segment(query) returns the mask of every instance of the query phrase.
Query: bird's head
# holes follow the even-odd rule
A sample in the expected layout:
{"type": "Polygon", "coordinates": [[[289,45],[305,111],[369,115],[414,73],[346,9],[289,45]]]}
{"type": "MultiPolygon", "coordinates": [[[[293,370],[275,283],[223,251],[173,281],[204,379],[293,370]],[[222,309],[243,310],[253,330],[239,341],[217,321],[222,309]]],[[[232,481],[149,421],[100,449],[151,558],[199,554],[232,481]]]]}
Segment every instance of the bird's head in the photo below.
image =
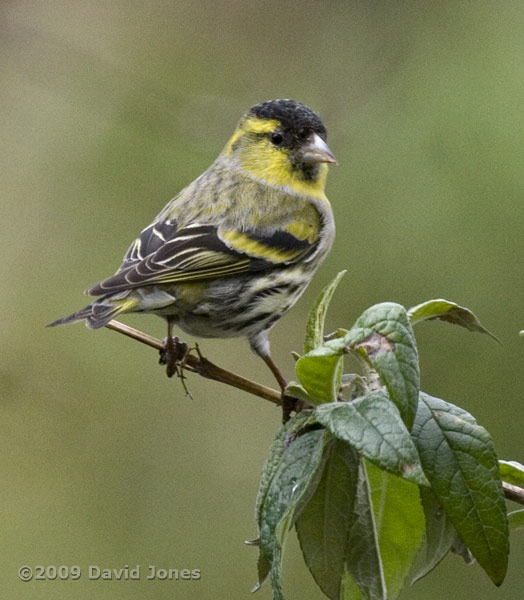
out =
{"type": "Polygon", "coordinates": [[[251,175],[269,184],[288,188],[293,192],[317,195],[323,193],[328,168],[326,163],[337,163],[326,142],[326,130],[319,116],[309,108],[298,102],[286,99],[281,99],[258,104],[249,109],[240,121],[236,130],[225,148],[225,152],[238,166],[251,175]]]}

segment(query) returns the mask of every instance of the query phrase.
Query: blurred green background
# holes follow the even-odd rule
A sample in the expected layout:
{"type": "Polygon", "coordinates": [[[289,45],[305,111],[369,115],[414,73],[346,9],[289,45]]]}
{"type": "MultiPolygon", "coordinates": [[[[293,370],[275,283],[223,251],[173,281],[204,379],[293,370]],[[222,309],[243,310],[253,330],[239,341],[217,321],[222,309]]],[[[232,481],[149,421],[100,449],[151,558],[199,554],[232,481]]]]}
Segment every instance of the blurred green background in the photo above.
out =
{"type": "MultiPolygon", "coordinates": [[[[329,144],[340,162],[331,172],[327,187],[337,221],[336,245],[304,297],[272,333],[274,357],[292,378],[291,350],[301,350],[306,313],[316,294],[341,268],[349,270],[333,302],[328,327],[347,327],[370,304],[391,299],[407,306],[440,296],[471,307],[504,344],[442,324],[425,324],[418,329],[423,389],[468,408],[491,431],[500,457],[524,461],[522,406],[524,341],[517,334],[524,326],[522,260],[524,249],[524,5],[520,2],[403,2],[155,1],[3,0],[0,10],[2,152],[1,323],[2,478],[0,587],[9,599],[246,598],[256,578],[256,551],[242,544],[256,535],[252,509],[265,453],[279,425],[279,411],[266,402],[191,376],[188,383],[195,400],[185,398],[179,382],[167,379],[150,349],[107,330],[92,332],[80,325],[50,330],[44,324],[85,305],[82,289],[115,271],[130,241],[180,188],[201,173],[221,150],[242,112],[256,102],[281,97],[295,98],[318,110],[329,130],[329,144]],[[115,568],[138,565],[201,570],[200,581],[88,581],[87,565],[115,568]],[[19,582],[16,572],[21,565],[80,565],[85,573],[79,581],[19,582]]],[[[403,596],[407,600],[452,598],[522,600],[524,536],[514,535],[508,579],[498,591],[477,566],[467,568],[454,556],[403,596]]],[[[248,377],[274,385],[266,367],[249,352],[244,340],[202,342],[206,356],[248,377]]],[[[290,598],[322,598],[302,563],[298,544],[292,539],[285,557],[285,582],[290,598]]],[[[165,335],[160,318],[135,316],[124,320],[157,336],[165,335]]],[[[269,586],[258,595],[270,598],[269,586]]]]}

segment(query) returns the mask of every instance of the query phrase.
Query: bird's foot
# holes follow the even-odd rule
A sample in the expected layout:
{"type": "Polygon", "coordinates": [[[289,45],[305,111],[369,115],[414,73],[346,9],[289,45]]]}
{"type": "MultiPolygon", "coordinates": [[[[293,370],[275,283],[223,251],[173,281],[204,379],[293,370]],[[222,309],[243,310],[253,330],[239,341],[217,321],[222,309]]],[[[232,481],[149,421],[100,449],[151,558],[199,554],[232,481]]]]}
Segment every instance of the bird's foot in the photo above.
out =
{"type": "Polygon", "coordinates": [[[181,382],[185,392],[186,396],[191,400],[193,400],[193,397],[187,385],[186,380],[187,379],[185,375],[184,370],[188,358],[193,349],[188,347],[187,344],[182,344],[186,347],[185,354],[179,362],[178,367],[178,376],[181,382]]]}
{"type": "Polygon", "coordinates": [[[168,336],[164,341],[163,347],[160,351],[160,356],[159,363],[166,366],[166,373],[169,378],[176,374],[180,376],[183,380],[182,368],[189,352],[188,345],[185,343],[180,341],[178,337],[168,336]]]}

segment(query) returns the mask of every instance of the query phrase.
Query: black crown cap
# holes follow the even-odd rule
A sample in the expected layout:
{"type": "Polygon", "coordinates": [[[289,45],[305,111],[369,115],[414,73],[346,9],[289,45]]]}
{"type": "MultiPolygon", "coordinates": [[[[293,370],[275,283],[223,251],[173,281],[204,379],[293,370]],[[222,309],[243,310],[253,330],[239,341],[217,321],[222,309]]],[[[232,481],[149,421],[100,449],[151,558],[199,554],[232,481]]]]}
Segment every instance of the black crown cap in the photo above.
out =
{"type": "Polygon", "coordinates": [[[297,132],[301,130],[312,131],[318,134],[326,140],[327,132],[320,118],[313,110],[301,103],[290,99],[279,99],[260,103],[250,108],[247,115],[265,119],[275,119],[279,121],[284,129],[297,132]]]}

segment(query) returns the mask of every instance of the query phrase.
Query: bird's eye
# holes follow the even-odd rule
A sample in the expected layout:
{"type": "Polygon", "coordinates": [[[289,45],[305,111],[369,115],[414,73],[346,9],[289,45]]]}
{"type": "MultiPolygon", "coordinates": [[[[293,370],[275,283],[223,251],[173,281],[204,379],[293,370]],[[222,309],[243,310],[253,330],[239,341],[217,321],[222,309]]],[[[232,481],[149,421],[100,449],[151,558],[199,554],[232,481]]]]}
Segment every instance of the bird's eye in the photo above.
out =
{"type": "Polygon", "coordinates": [[[270,139],[272,143],[276,146],[280,146],[281,145],[283,141],[283,137],[280,133],[276,132],[275,132],[271,134],[270,139]]]}

